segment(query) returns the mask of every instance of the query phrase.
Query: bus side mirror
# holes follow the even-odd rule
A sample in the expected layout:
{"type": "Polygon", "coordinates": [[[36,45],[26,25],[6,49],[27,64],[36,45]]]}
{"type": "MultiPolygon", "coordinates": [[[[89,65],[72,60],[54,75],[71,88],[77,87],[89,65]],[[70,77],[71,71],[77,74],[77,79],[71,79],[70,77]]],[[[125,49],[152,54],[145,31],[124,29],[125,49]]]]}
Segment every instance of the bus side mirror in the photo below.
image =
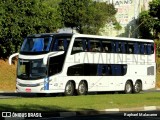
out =
{"type": "Polygon", "coordinates": [[[51,53],[46,54],[43,59],[43,64],[46,65],[47,65],[47,63],[48,57],[49,57],[55,54],[55,52],[51,52],[51,53]]]}
{"type": "Polygon", "coordinates": [[[12,54],[9,58],[9,65],[13,64],[12,63],[12,58],[19,55],[19,53],[16,53],[12,54]]]}

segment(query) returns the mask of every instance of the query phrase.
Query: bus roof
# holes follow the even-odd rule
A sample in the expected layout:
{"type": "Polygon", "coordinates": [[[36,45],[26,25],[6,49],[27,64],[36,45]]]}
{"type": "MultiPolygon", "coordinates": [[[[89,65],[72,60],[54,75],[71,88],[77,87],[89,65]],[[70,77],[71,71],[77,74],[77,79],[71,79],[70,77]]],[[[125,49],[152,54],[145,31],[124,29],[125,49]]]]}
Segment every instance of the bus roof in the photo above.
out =
{"type": "Polygon", "coordinates": [[[80,34],[74,34],[74,37],[82,37],[95,38],[104,39],[117,40],[127,41],[131,41],[144,42],[155,42],[153,40],[149,39],[143,39],[133,38],[119,37],[114,37],[106,36],[94,35],[80,34]]]}
{"type": "Polygon", "coordinates": [[[43,37],[47,36],[45,37],[50,36],[72,36],[73,35],[75,37],[84,37],[93,38],[106,39],[115,40],[130,41],[136,41],[141,42],[139,41],[144,42],[155,42],[153,40],[147,39],[143,39],[133,38],[119,37],[114,37],[106,36],[94,35],[84,34],[70,33],[43,33],[39,34],[33,34],[26,37],[43,37]]]}
{"type": "Polygon", "coordinates": [[[58,36],[56,35],[60,36],[58,35],[63,36],[72,36],[74,34],[72,33],[43,33],[39,34],[33,34],[26,37],[42,37],[55,36],[55,35],[58,36]]]}

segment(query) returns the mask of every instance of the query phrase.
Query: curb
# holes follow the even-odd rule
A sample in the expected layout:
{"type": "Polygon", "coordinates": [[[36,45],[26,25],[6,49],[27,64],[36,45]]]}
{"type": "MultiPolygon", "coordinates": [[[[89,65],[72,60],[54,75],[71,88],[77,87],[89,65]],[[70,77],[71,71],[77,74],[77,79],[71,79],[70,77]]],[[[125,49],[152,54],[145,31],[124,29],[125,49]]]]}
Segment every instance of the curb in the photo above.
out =
{"type": "Polygon", "coordinates": [[[18,93],[15,91],[0,91],[0,93],[18,93]]]}

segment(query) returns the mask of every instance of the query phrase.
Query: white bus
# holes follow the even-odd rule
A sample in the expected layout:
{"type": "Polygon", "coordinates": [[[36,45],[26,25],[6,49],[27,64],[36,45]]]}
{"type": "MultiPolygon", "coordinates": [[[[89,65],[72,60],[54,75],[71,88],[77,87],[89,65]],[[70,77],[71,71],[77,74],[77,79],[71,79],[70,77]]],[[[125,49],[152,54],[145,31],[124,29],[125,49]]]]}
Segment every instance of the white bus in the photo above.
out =
{"type": "Polygon", "coordinates": [[[52,33],[48,34],[39,34],[31,35],[24,39],[20,52],[14,54],[10,56],[9,61],[11,65],[12,58],[18,55],[17,75],[16,84],[16,91],[19,92],[42,93],[63,93],[66,95],[73,95],[77,93],[80,95],[84,95],[90,92],[115,91],[123,91],[126,93],[138,93],[142,90],[150,89],[155,87],[156,77],[155,48],[153,40],[148,40],[131,38],[111,37],[92,35],[79,34],[61,33],[52,33]]]}

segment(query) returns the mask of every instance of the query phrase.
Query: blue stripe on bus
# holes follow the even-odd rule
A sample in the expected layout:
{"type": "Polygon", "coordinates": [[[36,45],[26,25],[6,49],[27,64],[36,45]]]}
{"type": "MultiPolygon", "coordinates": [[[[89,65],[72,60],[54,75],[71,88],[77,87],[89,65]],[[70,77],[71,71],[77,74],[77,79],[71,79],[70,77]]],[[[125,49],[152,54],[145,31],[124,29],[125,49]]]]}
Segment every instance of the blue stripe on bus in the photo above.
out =
{"type": "Polygon", "coordinates": [[[49,78],[48,77],[44,79],[44,90],[49,90],[49,78]]]}

